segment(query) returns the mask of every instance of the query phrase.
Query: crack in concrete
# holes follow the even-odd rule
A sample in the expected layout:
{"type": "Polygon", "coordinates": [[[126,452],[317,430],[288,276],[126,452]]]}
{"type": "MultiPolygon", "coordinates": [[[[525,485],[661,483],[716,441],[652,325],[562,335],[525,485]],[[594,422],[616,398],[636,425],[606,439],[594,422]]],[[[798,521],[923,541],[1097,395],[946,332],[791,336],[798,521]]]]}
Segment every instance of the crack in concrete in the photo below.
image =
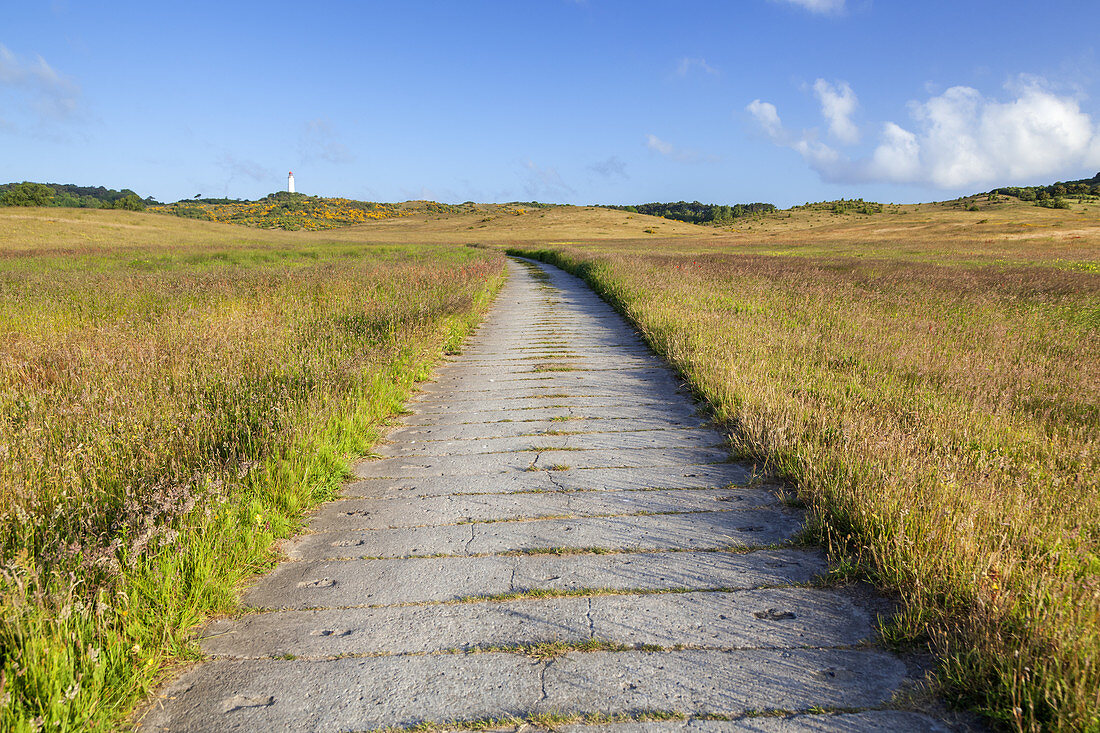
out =
{"type": "Polygon", "coordinates": [[[589,634],[589,639],[595,639],[595,633],[594,620],[592,616],[593,597],[589,595],[587,604],[586,617],[588,622],[589,634]]]}
{"type": "Polygon", "coordinates": [[[546,688],[546,674],[555,660],[551,659],[545,661],[540,671],[540,679],[541,697],[535,704],[536,707],[547,701],[548,697],[548,692],[546,688]]]}
{"type": "Polygon", "coordinates": [[[556,479],[553,471],[547,470],[543,472],[547,475],[549,481],[555,486],[557,490],[563,492],[568,497],[571,492],[567,491],[565,487],[558,481],[556,479]]]}

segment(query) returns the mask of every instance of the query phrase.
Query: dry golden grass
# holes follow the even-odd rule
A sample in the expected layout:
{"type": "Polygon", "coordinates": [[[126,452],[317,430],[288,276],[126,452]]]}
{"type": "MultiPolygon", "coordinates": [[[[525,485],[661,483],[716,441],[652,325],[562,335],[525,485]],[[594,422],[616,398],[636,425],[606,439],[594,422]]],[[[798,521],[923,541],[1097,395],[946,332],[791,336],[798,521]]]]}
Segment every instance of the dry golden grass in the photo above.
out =
{"type": "MultiPolygon", "coordinates": [[[[81,258],[106,258],[116,261],[133,252],[147,256],[159,253],[181,256],[229,248],[273,249],[303,244],[312,235],[300,232],[260,231],[195,220],[181,219],[148,213],[88,209],[0,207],[0,257],[8,261],[30,255],[81,258]]],[[[58,259],[53,265],[63,267],[76,264],[58,259]]]]}
{"type": "Polygon", "coordinates": [[[1074,204],[1070,210],[1046,209],[1005,197],[992,203],[982,197],[972,197],[953,202],[893,206],[888,204],[880,214],[834,214],[828,211],[798,209],[739,220],[735,225],[723,229],[730,244],[775,245],[781,247],[804,245],[828,246],[831,253],[860,254],[860,245],[901,249],[907,256],[919,256],[922,251],[933,257],[950,257],[955,264],[977,258],[976,262],[986,264],[992,259],[1054,260],[1081,255],[1095,259],[1100,238],[1100,204],[1074,204]],[[978,211],[967,210],[972,204],[978,211]]]}
{"type": "MultiPolygon", "coordinates": [[[[673,222],[678,228],[647,236],[625,231],[620,237],[583,235],[587,220],[578,216],[572,240],[557,242],[551,230],[540,228],[536,220],[525,230],[490,229],[474,241],[516,243],[539,241],[549,246],[583,245],[590,252],[639,250],[651,253],[667,251],[678,255],[743,252],[766,255],[872,258],[946,264],[952,266],[1004,264],[1044,265],[1089,271],[1100,257],[1100,204],[1075,205],[1069,210],[1047,209],[1015,201],[991,203],[978,198],[975,202],[981,209],[975,213],[953,203],[886,206],[883,213],[869,215],[808,210],[781,211],[738,220],[731,226],[716,228],[673,222]]],[[[644,228],[666,220],[637,215],[630,223],[644,228]]],[[[607,218],[625,218],[624,212],[604,211],[607,218]]],[[[447,241],[464,241],[460,236],[447,241]]]]}
{"type": "Polygon", "coordinates": [[[530,208],[522,204],[480,204],[456,208],[458,213],[425,213],[418,211],[402,218],[377,221],[325,233],[330,237],[382,242],[481,243],[533,242],[566,244],[594,240],[614,240],[632,238],[656,240],[663,236],[696,234],[711,235],[712,231],[706,228],[667,219],[594,207],[562,206],[549,206],[545,208],[530,208]]]}

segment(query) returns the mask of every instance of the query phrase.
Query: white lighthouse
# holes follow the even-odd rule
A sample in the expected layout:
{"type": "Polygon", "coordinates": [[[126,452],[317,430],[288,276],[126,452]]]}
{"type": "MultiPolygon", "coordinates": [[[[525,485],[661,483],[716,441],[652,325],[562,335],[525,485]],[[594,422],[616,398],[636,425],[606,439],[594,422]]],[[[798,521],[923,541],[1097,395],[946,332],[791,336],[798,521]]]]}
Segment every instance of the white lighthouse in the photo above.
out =
{"type": "Polygon", "coordinates": [[[287,188],[288,192],[293,193],[295,192],[294,176],[291,170],[288,174],[288,181],[287,188]]]}

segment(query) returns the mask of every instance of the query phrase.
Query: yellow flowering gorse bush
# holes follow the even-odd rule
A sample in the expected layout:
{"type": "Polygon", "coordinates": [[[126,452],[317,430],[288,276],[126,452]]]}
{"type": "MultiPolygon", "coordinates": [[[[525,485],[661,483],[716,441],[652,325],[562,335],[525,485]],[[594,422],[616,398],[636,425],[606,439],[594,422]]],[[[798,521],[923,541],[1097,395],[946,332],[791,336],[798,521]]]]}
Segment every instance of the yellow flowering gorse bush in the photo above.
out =
{"type": "Polygon", "coordinates": [[[264,228],[278,228],[290,230],[322,230],[377,220],[408,216],[412,213],[402,209],[398,205],[358,201],[344,198],[324,198],[293,194],[281,193],[271,195],[260,200],[225,203],[213,203],[205,201],[183,201],[166,205],[148,207],[149,211],[205,220],[264,228]]]}

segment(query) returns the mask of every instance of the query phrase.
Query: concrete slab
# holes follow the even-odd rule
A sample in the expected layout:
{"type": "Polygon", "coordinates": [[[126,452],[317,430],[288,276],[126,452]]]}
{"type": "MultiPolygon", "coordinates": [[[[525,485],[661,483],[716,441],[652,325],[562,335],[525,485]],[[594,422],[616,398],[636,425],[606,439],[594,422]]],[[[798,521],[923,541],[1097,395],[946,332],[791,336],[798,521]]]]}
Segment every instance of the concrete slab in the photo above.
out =
{"type": "Polygon", "coordinates": [[[742,714],[753,709],[805,709],[811,707],[864,707],[885,704],[904,679],[904,666],[894,657],[875,651],[831,650],[689,651],[671,652],[616,652],[572,653],[547,661],[515,654],[489,653],[308,660],[215,660],[186,673],[172,685],[144,722],[143,729],[180,731],[296,729],[318,731],[368,730],[388,725],[411,726],[426,722],[444,722],[552,712],[618,714],[644,710],[671,710],[687,713],[742,714]]]}
{"type": "Polygon", "coordinates": [[[598,548],[617,551],[754,547],[787,542],[802,526],[802,515],[798,511],[762,508],[720,512],[508,521],[391,529],[333,531],[302,535],[287,550],[292,559],[407,557],[443,554],[461,556],[556,548],[598,548]]]}
{"type": "Polygon", "coordinates": [[[660,414],[669,414],[668,402],[658,394],[633,392],[616,394],[598,394],[592,391],[583,394],[580,390],[547,390],[544,394],[532,396],[458,398],[442,402],[422,401],[410,404],[408,408],[418,415],[447,414],[457,414],[473,412],[502,412],[517,413],[521,418],[524,410],[541,409],[548,407],[575,408],[593,410],[597,408],[638,407],[649,406],[660,414]]]}
{"type": "Polygon", "coordinates": [[[511,353],[492,356],[472,354],[468,352],[462,352],[460,356],[449,359],[441,364],[439,374],[449,374],[453,369],[462,374],[485,373],[485,376],[494,377],[493,371],[500,373],[502,368],[510,365],[521,368],[531,368],[541,359],[582,366],[593,369],[633,369],[638,368],[672,370],[669,365],[651,352],[639,354],[628,354],[617,351],[580,351],[567,348],[544,351],[546,357],[541,357],[528,353],[511,353]]]}
{"type": "Polygon", "coordinates": [[[479,475],[513,473],[546,466],[548,470],[631,467],[655,467],[727,462],[730,454],[726,448],[637,448],[638,449],[517,451],[487,454],[433,456],[403,456],[360,463],[355,468],[356,475],[363,478],[386,478],[479,475]]]}
{"type": "Polygon", "coordinates": [[[351,655],[419,653],[486,649],[555,642],[579,643],[596,640],[636,646],[647,645],[725,649],[814,647],[858,644],[874,635],[868,614],[843,593],[832,590],[808,588],[778,588],[744,591],[592,596],[522,599],[493,603],[489,602],[373,608],[271,612],[215,621],[203,633],[202,652],[225,658],[328,657],[351,655]]]}
{"type": "Polygon", "coordinates": [[[632,358],[640,359],[652,357],[652,352],[644,346],[634,342],[620,340],[592,341],[582,341],[570,338],[548,339],[524,342],[514,339],[501,338],[501,344],[485,347],[471,347],[465,353],[472,357],[487,360],[506,358],[521,359],[525,357],[552,354],[564,351],[583,351],[606,350],[632,358]]]}
{"type": "Polygon", "coordinates": [[[635,376],[644,373],[675,375],[675,371],[653,354],[646,357],[629,356],[597,358],[588,352],[560,351],[562,352],[549,352],[543,357],[531,355],[520,357],[479,358],[467,355],[451,361],[437,369],[433,380],[420,386],[444,384],[451,380],[479,378],[507,382],[513,379],[523,379],[539,376],[552,376],[556,372],[538,371],[540,367],[566,367],[582,373],[595,375],[621,373],[635,376]]]}
{"type": "Polygon", "coordinates": [[[654,359],[645,360],[633,359],[635,366],[628,368],[608,359],[602,368],[587,367],[588,362],[579,358],[548,358],[543,360],[531,359],[499,363],[493,367],[456,365],[432,381],[419,385],[418,392],[436,393],[457,389],[489,390],[519,386],[527,382],[544,380],[554,382],[612,385],[619,384],[645,385],[664,384],[674,388],[682,385],[682,380],[670,368],[654,359]]]}
{"type": "Polygon", "coordinates": [[[584,491],[661,489],[672,488],[711,488],[741,485],[752,479],[751,469],[739,463],[718,463],[714,464],[684,464],[676,466],[603,469],[579,469],[564,471],[525,471],[509,474],[364,479],[344,486],[344,496],[389,497],[404,495],[433,496],[466,493],[505,493],[521,491],[560,490],[584,491]]]}
{"type": "Polygon", "coordinates": [[[383,456],[420,455],[444,456],[449,455],[472,455],[510,451],[538,451],[545,448],[585,450],[630,450],[644,448],[701,448],[722,447],[727,444],[727,438],[717,431],[696,428],[692,430],[668,430],[622,431],[614,433],[589,433],[578,435],[548,435],[426,441],[406,440],[382,444],[375,447],[374,452],[383,456]]]}
{"type": "Polygon", "coordinates": [[[611,715],[640,710],[675,710],[690,714],[736,714],[758,709],[801,710],[811,707],[864,707],[885,704],[905,679],[905,667],[896,657],[877,651],[822,649],[781,650],[636,652],[568,654],[550,663],[543,678],[547,694],[538,709],[565,712],[593,712],[611,715]]]}
{"type": "Polygon", "coordinates": [[[588,419],[567,421],[539,420],[427,426],[401,426],[390,432],[385,440],[391,444],[415,441],[419,443],[427,442],[544,435],[548,433],[572,432],[586,435],[623,432],[638,432],[651,431],[674,432],[708,428],[704,421],[679,419],[675,422],[661,419],[631,420],[612,420],[588,419]]]}
{"type": "Polygon", "coordinates": [[[449,370],[438,377],[443,383],[451,380],[460,385],[471,379],[481,379],[484,384],[478,388],[487,388],[501,382],[507,384],[508,380],[524,378],[523,369],[532,372],[525,376],[549,376],[565,379],[579,377],[585,379],[602,380],[617,374],[634,384],[648,380],[679,380],[678,372],[642,346],[640,349],[617,349],[595,350],[583,348],[553,349],[530,351],[517,350],[509,356],[471,356],[454,370],[449,370]],[[518,367],[516,373],[511,369],[494,374],[485,372],[486,368],[495,365],[518,367]]]}
{"type": "Polygon", "coordinates": [[[557,492],[396,498],[390,499],[349,499],[327,504],[311,519],[310,527],[313,532],[445,525],[473,521],[527,519],[568,516],[572,517],[635,514],[642,512],[666,513],[688,511],[726,510],[778,506],[776,495],[764,490],[687,489],[683,490],[610,492],[557,492]]]}
{"type": "Polygon", "coordinates": [[[481,423],[499,421],[553,420],[560,419],[567,423],[569,419],[651,419],[686,420],[706,417],[699,406],[684,402],[670,404],[666,403],[585,405],[561,404],[538,406],[519,406],[511,410],[501,406],[491,408],[479,407],[464,411],[442,412],[418,412],[414,409],[403,420],[404,425],[433,425],[481,423]]]}
{"type": "Polygon", "coordinates": [[[544,391],[559,391],[580,394],[627,394],[651,397],[655,394],[674,393],[682,388],[682,381],[667,374],[653,375],[649,372],[642,372],[642,377],[637,377],[634,372],[592,372],[575,371],[526,374],[521,379],[514,376],[508,380],[490,381],[480,376],[423,385],[413,402],[450,400],[456,397],[461,400],[524,396],[544,391]]]}
{"type": "Polygon", "coordinates": [[[454,557],[345,561],[305,561],[280,564],[245,594],[245,603],[252,608],[303,609],[451,601],[464,598],[537,591],[578,591],[592,588],[626,591],[681,589],[746,589],[793,583],[806,583],[827,570],[823,555],[817,550],[785,549],[745,553],[711,552],[633,553],[602,555],[522,555],[473,558],[454,557]]]}
{"type": "Polygon", "coordinates": [[[420,399],[410,402],[408,407],[419,413],[458,412],[477,410],[535,408],[552,405],[595,406],[667,404],[667,396],[674,394],[685,399],[690,395],[685,391],[677,394],[672,392],[672,387],[666,390],[650,386],[634,385],[603,386],[598,384],[566,383],[562,380],[548,380],[534,379],[530,383],[490,390],[469,390],[451,393],[458,396],[446,397],[442,394],[423,394],[420,399]]]}

